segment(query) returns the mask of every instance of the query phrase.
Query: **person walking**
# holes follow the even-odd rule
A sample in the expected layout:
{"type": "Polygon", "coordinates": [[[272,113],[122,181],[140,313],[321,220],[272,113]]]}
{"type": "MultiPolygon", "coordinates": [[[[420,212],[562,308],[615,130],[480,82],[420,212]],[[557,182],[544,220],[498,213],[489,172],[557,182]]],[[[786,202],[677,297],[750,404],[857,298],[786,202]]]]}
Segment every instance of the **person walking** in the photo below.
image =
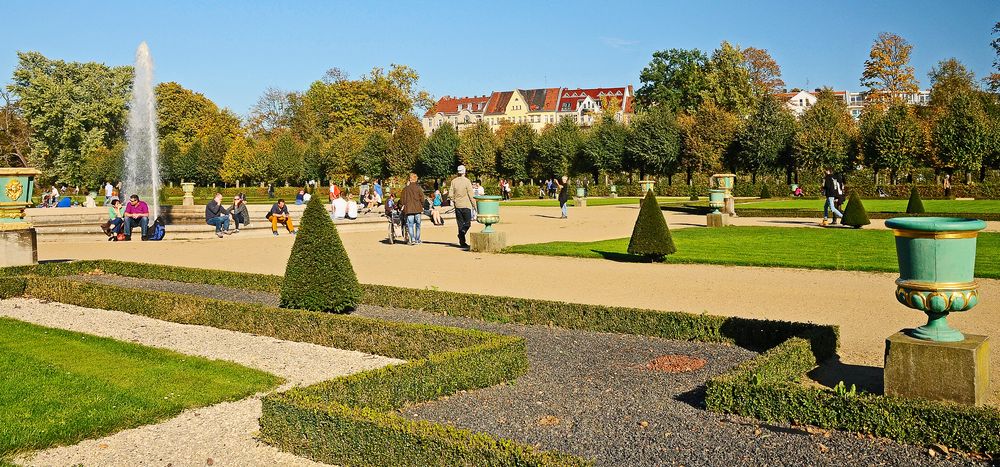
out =
{"type": "Polygon", "coordinates": [[[950,200],[951,196],[951,189],[950,174],[946,174],[944,177],[943,182],[944,197],[950,200]]]}
{"type": "Polygon", "coordinates": [[[409,245],[415,245],[420,244],[421,222],[424,194],[417,180],[417,176],[414,172],[409,175],[409,182],[404,189],[401,197],[401,201],[403,208],[403,212],[406,217],[406,224],[409,235],[409,245]]]}
{"type": "Polygon", "coordinates": [[[836,208],[836,200],[839,195],[838,182],[830,169],[826,169],[823,184],[823,193],[825,200],[823,211],[823,219],[820,225],[825,226],[829,224],[829,215],[832,211],[834,217],[833,222],[835,225],[838,218],[842,218],[843,214],[836,208]]]}
{"type": "Polygon", "coordinates": [[[558,198],[561,210],[561,219],[568,219],[568,176],[561,176],[561,183],[554,178],[554,182],[558,190],[558,198]]]}
{"type": "Polygon", "coordinates": [[[105,199],[104,206],[110,206],[112,199],[114,195],[114,188],[110,181],[106,181],[104,188],[105,195],[105,199]]]}
{"type": "Polygon", "coordinates": [[[472,215],[472,211],[476,204],[471,181],[466,176],[466,169],[464,165],[457,166],[457,176],[451,182],[449,190],[449,195],[455,214],[456,223],[458,227],[458,233],[459,245],[462,249],[470,247],[466,241],[466,234],[471,227],[472,215]]]}
{"type": "Polygon", "coordinates": [[[222,206],[223,196],[221,193],[216,193],[213,200],[207,203],[205,212],[206,224],[214,226],[217,238],[223,238],[223,234],[230,234],[229,230],[230,218],[230,212],[222,206]]]}

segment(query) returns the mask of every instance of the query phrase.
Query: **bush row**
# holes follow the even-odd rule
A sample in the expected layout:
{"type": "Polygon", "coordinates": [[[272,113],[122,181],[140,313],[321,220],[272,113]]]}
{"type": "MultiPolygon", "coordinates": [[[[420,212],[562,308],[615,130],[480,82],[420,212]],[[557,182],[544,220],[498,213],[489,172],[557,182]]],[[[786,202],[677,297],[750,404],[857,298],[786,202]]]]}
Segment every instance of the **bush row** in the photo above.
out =
{"type": "Polygon", "coordinates": [[[808,388],[798,382],[816,364],[810,342],[800,338],[793,338],[729,372],[711,379],[706,386],[706,407],[712,411],[736,414],[770,422],[785,422],[866,433],[906,443],[939,444],[968,451],[990,454],[1000,453],[1000,411],[990,407],[978,407],[870,394],[844,390],[834,391],[808,388]]]}
{"type": "MultiPolygon", "coordinates": [[[[736,212],[738,216],[745,217],[786,217],[809,218],[823,218],[822,211],[796,209],[763,209],[739,208],[737,203],[736,212]]],[[[888,219],[898,217],[932,217],[939,216],[943,213],[933,213],[935,212],[910,214],[903,212],[891,212],[867,211],[867,214],[870,219],[888,219]]],[[[1000,221],[1000,213],[946,213],[951,217],[963,217],[980,219],[988,221],[1000,221]]],[[[707,214],[709,208],[704,208],[704,213],[707,214]]],[[[672,207],[664,209],[674,210],[672,207]]],[[[697,209],[701,213],[701,209],[697,209]]]]}
{"type": "MultiPolygon", "coordinates": [[[[410,361],[264,397],[261,424],[261,437],[282,449],[320,461],[349,465],[587,465],[586,461],[575,456],[538,450],[532,447],[471,432],[425,422],[412,421],[392,412],[407,404],[428,401],[463,390],[477,389],[513,380],[527,371],[527,360],[523,339],[477,331],[276,308],[256,304],[234,303],[199,297],[39,276],[8,276],[3,294],[24,295],[76,305],[121,311],[173,322],[200,325],[394,357],[410,361]]],[[[49,274],[85,272],[65,265],[50,268],[45,265],[32,269],[49,274]]],[[[102,271],[118,267],[127,272],[126,263],[104,263],[102,271]]]]}

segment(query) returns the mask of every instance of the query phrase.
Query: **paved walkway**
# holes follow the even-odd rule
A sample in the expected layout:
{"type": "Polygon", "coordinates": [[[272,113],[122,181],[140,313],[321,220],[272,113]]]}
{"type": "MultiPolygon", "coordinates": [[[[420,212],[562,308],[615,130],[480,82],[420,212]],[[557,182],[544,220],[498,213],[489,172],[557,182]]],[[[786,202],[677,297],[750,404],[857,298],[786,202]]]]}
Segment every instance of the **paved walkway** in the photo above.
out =
{"type": "MultiPolygon", "coordinates": [[[[921,325],[925,315],[897,304],[893,294],[895,274],[697,265],[619,263],[605,260],[518,255],[477,254],[456,249],[455,224],[451,222],[440,228],[424,223],[422,246],[386,245],[384,230],[341,234],[360,281],[418,288],[432,287],[447,290],[687,312],[836,324],[841,328],[841,356],[846,370],[882,365],[885,338],[902,328],[921,325]]],[[[103,258],[282,275],[293,238],[241,238],[234,236],[221,239],[151,243],[39,243],[39,259],[103,258]]],[[[630,236],[638,206],[608,206],[604,207],[571,208],[569,220],[558,220],[558,208],[508,207],[501,212],[504,223],[496,227],[507,232],[510,244],[552,241],[589,241],[630,236]]],[[[966,332],[1000,337],[1000,280],[981,280],[982,303],[969,313],[951,315],[949,321],[966,332]]],[[[816,226],[815,221],[800,219],[739,218],[733,224],[796,227],[816,226]]],[[[704,226],[704,217],[670,212],[665,214],[672,229],[704,226]]],[[[993,369],[1000,369],[1000,352],[992,353],[993,369]]],[[[989,230],[1000,231],[1000,222],[989,222],[989,230]]],[[[874,220],[871,228],[884,228],[882,221],[874,220]]],[[[994,400],[1000,393],[1000,385],[994,385],[994,400]]]]}

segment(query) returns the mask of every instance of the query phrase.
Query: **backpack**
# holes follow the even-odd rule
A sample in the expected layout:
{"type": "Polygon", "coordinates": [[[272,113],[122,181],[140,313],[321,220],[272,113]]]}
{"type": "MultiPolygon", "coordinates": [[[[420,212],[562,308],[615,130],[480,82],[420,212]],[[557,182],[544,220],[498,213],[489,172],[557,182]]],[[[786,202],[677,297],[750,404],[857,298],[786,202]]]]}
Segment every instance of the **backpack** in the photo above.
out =
{"type": "Polygon", "coordinates": [[[158,241],[163,239],[165,235],[165,225],[162,219],[158,217],[154,222],[152,232],[148,235],[147,240],[154,241],[158,241]]]}

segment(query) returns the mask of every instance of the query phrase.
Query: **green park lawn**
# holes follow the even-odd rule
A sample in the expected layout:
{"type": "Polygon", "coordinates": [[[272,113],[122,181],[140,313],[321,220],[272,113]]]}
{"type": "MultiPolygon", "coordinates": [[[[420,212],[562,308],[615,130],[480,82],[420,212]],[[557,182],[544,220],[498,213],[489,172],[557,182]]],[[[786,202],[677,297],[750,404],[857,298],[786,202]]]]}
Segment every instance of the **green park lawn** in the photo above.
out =
{"type": "MultiPolygon", "coordinates": [[[[932,199],[922,201],[927,213],[1000,213],[1000,200],[944,200],[932,199]]],[[[737,208],[754,209],[797,209],[813,211],[822,211],[824,202],[822,199],[784,199],[780,200],[768,200],[740,202],[737,208]]],[[[905,212],[908,200],[903,199],[864,199],[863,201],[866,211],[873,212],[905,212]]]]}
{"type": "MultiPolygon", "coordinates": [[[[626,205],[631,204],[638,205],[641,198],[637,197],[619,197],[615,198],[607,197],[597,197],[593,198],[587,198],[587,206],[594,206],[626,205]]],[[[529,199],[527,200],[514,200],[502,202],[506,206],[520,206],[543,207],[559,207],[558,200],[552,199],[529,199]]],[[[687,197],[657,197],[657,201],[661,203],[681,202],[689,200],[687,197]]],[[[569,206],[575,206],[574,200],[570,199],[568,203],[569,206]]]]}
{"type": "Polygon", "coordinates": [[[183,410],[241,398],[276,387],[282,382],[281,378],[229,362],[215,361],[96,336],[38,326],[6,318],[0,318],[0,455],[0,465],[18,452],[68,444],[155,422],[177,414],[183,410]]]}
{"type": "MultiPolygon", "coordinates": [[[[893,272],[898,272],[893,235],[889,230],[859,230],[839,228],[729,227],[716,229],[700,228],[679,229],[671,232],[678,252],[666,258],[666,263],[691,263],[775,267],[893,272]]],[[[629,237],[592,242],[557,242],[517,245],[508,248],[505,252],[527,254],[609,259],[619,261],[646,261],[641,257],[627,254],[629,237]]],[[[976,276],[982,278],[1000,278],[1000,233],[980,233],[977,248],[976,276]]]]}

